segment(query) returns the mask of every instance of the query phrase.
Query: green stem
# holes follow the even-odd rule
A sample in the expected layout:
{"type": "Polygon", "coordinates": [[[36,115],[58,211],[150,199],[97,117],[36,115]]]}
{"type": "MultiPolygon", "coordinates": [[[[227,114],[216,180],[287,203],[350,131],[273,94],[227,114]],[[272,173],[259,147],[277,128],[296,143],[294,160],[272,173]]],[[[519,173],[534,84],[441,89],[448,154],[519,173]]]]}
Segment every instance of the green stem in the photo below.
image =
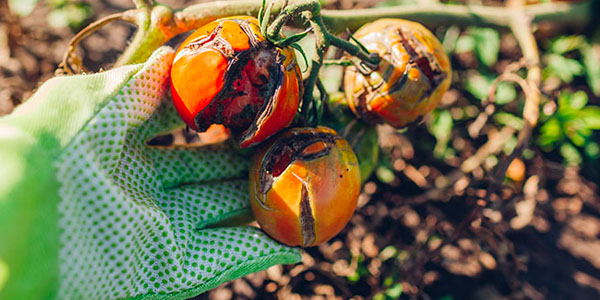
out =
{"type": "Polygon", "coordinates": [[[316,50],[312,59],[310,72],[308,77],[304,83],[304,87],[302,105],[301,111],[307,121],[312,122],[314,118],[310,118],[310,104],[315,105],[313,98],[313,92],[316,82],[317,82],[320,69],[323,63],[323,58],[325,51],[328,46],[328,42],[321,19],[319,15],[315,15],[310,11],[303,12],[303,17],[308,20],[314,32],[316,46],[316,50]]]}
{"type": "Polygon", "coordinates": [[[380,58],[377,54],[373,53],[368,53],[364,51],[361,47],[350,42],[346,40],[341,39],[331,34],[327,33],[326,36],[330,43],[332,45],[338,48],[342,49],[349,54],[357,57],[363,61],[369,64],[368,66],[372,69],[377,69],[378,63],[379,65],[380,58]]]}

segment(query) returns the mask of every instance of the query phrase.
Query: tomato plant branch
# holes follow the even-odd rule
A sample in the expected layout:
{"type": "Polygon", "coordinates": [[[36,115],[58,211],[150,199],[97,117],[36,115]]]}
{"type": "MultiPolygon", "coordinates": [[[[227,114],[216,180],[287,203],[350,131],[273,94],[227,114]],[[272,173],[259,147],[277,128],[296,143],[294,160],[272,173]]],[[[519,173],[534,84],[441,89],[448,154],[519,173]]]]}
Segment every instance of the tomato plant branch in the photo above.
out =
{"type": "Polygon", "coordinates": [[[503,178],[507,168],[514,158],[521,156],[524,149],[528,146],[534,127],[536,126],[539,115],[539,110],[540,92],[538,88],[541,83],[541,73],[539,53],[536,40],[533,34],[532,22],[530,18],[523,14],[516,14],[511,19],[510,27],[523,53],[523,58],[527,61],[530,66],[528,69],[526,80],[526,88],[524,88],[525,98],[525,104],[523,110],[523,116],[524,124],[522,129],[518,135],[516,147],[507,159],[501,162],[497,167],[496,174],[496,178],[503,178]]]}
{"type": "MultiPolygon", "coordinates": [[[[340,33],[347,29],[354,30],[366,23],[381,18],[402,18],[420,22],[427,26],[454,25],[466,26],[470,25],[508,28],[515,13],[514,9],[503,7],[497,7],[473,5],[458,5],[428,4],[426,5],[408,5],[393,7],[346,10],[322,10],[322,17],[331,32],[340,33]]],[[[586,1],[578,3],[552,3],[529,5],[523,9],[523,14],[533,17],[531,22],[550,21],[562,25],[574,25],[579,26],[587,24],[590,20],[592,1],[586,1]]]]}
{"type": "MultiPolygon", "coordinates": [[[[218,18],[234,15],[257,15],[263,0],[241,0],[239,1],[219,1],[196,4],[183,9],[173,11],[164,5],[156,4],[152,8],[149,26],[144,27],[139,29],[129,46],[117,62],[116,66],[133,63],[143,62],[157,48],[176,35],[192,30],[218,18]]],[[[426,5],[410,5],[394,7],[364,9],[347,11],[325,10],[320,11],[324,24],[332,34],[344,32],[347,28],[355,29],[365,23],[379,18],[388,17],[404,18],[421,22],[429,26],[436,26],[448,24],[490,26],[508,28],[510,19],[515,12],[511,8],[496,7],[430,4],[426,5]]],[[[591,2],[587,1],[573,4],[567,3],[550,3],[527,6],[524,10],[524,14],[532,17],[532,22],[551,21],[561,25],[574,25],[579,26],[587,24],[590,20],[591,8],[591,2]]],[[[275,14],[280,12],[285,1],[279,0],[274,2],[270,13],[275,14]]]]}

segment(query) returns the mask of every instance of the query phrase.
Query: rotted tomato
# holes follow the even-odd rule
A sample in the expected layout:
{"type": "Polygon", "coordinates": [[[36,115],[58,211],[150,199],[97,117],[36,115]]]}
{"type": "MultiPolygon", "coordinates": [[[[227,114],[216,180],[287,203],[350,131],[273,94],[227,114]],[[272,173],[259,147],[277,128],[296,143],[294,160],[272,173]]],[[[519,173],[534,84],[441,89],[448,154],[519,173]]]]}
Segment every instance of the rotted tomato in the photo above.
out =
{"type": "Polygon", "coordinates": [[[340,232],[350,219],[355,209],[360,191],[360,173],[357,159],[348,142],[331,129],[326,127],[315,128],[294,128],[277,135],[255,153],[251,166],[249,182],[251,207],[258,222],[266,233],[275,239],[287,245],[307,247],[317,245],[328,240],[340,232]]]}
{"type": "Polygon", "coordinates": [[[397,128],[402,127],[417,120],[435,108],[451,84],[451,68],[448,57],[437,38],[426,28],[419,23],[398,19],[381,19],[374,22],[364,25],[353,36],[370,51],[379,54],[381,61],[378,69],[373,70],[359,63],[353,65],[346,68],[344,78],[344,88],[347,101],[353,113],[371,123],[381,123],[385,122],[397,128]]]}
{"type": "Polygon", "coordinates": [[[280,48],[269,43],[261,33],[257,19],[253,17],[237,16],[217,20],[202,26],[188,37],[177,50],[171,72],[171,88],[173,101],[180,116],[189,127],[198,131],[204,131],[212,124],[223,124],[230,130],[242,148],[257,144],[286,127],[292,122],[298,107],[301,91],[301,75],[292,47],[280,48]]]}

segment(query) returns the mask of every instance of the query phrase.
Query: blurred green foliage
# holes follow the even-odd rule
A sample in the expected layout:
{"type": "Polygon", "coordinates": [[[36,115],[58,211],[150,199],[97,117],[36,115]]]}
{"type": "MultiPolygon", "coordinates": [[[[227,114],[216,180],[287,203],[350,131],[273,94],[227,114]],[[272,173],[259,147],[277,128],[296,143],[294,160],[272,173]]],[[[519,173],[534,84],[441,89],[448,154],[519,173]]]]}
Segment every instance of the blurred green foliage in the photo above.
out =
{"type": "Polygon", "coordinates": [[[584,91],[571,92],[567,90],[562,90],[558,100],[558,107],[555,113],[549,115],[542,115],[542,122],[536,142],[544,151],[551,151],[558,148],[565,161],[570,164],[578,165],[583,162],[583,156],[591,160],[597,160],[600,156],[600,148],[594,134],[594,130],[600,130],[600,106],[588,105],[588,96],[584,91]]]}
{"type": "Polygon", "coordinates": [[[542,103],[550,109],[542,109],[538,133],[535,142],[544,152],[558,152],[566,165],[582,165],[585,172],[590,176],[597,179],[600,175],[597,170],[600,157],[600,148],[598,141],[600,134],[600,106],[596,105],[600,94],[600,44],[595,36],[575,35],[565,35],[550,41],[541,59],[545,64],[543,71],[543,78],[545,82],[558,82],[558,95],[555,108],[548,106],[551,102],[542,103]]]}
{"type": "MultiPolygon", "coordinates": [[[[68,27],[73,31],[76,31],[82,28],[91,17],[93,15],[90,3],[73,0],[48,0],[43,3],[51,9],[51,10],[47,17],[47,21],[49,25],[57,28],[68,27]]],[[[38,4],[39,0],[8,0],[10,10],[16,14],[23,17],[30,15],[38,4]]]]}

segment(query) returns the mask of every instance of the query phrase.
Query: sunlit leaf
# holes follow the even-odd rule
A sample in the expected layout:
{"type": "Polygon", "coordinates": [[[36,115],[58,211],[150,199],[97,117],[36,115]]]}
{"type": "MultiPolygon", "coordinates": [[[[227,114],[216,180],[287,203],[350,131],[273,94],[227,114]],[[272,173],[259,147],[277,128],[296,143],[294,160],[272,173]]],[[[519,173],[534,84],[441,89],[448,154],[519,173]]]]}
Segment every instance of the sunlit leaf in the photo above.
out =
{"type": "Polygon", "coordinates": [[[585,69],[587,82],[590,88],[595,96],[600,97],[600,44],[594,44],[594,45],[587,47],[582,50],[583,62],[585,69]]]}
{"type": "Polygon", "coordinates": [[[567,128],[566,133],[567,137],[571,140],[571,142],[577,146],[581,147],[585,144],[587,139],[591,136],[592,132],[588,129],[583,126],[583,122],[578,119],[570,121],[566,125],[567,128]]]}
{"type": "Polygon", "coordinates": [[[586,128],[594,130],[600,130],[600,107],[598,106],[588,106],[583,110],[581,111],[580,116],[581,120],[582,120],[586,127],[586,128]]]}
{"type": "Polygon", "coordinates": [[[495,114],[494,115],[494,120],[498,123],[505,126],[509,126],[517,130],[521,130],[523,127],[523,120],[519,117],[509,113],[505,112],[499,112],[495,114]]]}
{"type": "Polygon", "coordinates": [[[465,85],[465,89],[470,93],[476,98],[480,100],[485,99],[488,95],[489,90],[491,83],[487,78],[480,74],[473,74],[467,78],[465,85]]]}
{"type": "Polygon", "coordinates": [[[86,3],[71,3],[62,7],[53,9],[47,17],[48,22],[50,26],[58,28],[67,27],[74,29],[80,28],[87,19],[91,17],[92,13],[90,4],[86,3]]]}
{"type": "Polygon", "coordinates": [[[497,87],[495,101],[495,103],[501,105],[509,103],[516,99],[517,93],[515,87],[510,83],[504,82],[500,82],[497,87]]]}
{"type": "Polygon", "coordinates": [[[384,183],[389,184],[393,182],[395,178],[395,174],[392,170],[385,166],[379,166],[376,170],[375,175],[376,173],[376,176],[380,181],[384,183]]]}
{"type": "Polygon", "coordinates": [[[403,290],[402,285],[401,283],[396,283],[390,288],[385,291],[385,295],[393,299],[396,299],[400,297],[402,293],[403,290]]]}
{"type": "Polygon", "coordinates": [[[588,98],[587,94],[583,91],[578,91],[574,93],[569,97],[569,106],[574,109],[578,110],[583,108],[587,103],[588,102],[588,98]]]}
{"type": "Polygon", "coordinates": [[[577,165],[581,164],[582,160],[581,154],[579,153],[578,149],[569,143],[563,143],[560,148],[560,152],[563,157],[568,164],[577,165]]]}
{"type": "Polygon", "coordinates": [[[559,54],[563,54],[571,51],[576,50],[586,45],[587,43],[584,36],[576,35],[569,36],[562,36],[558,38],[552,42],[551,49],[554,53],[559,54]]]}
{"type": "Polygon", "coordinates": [[[540,129],[540,135],[537,140],[538,145],[545,147],[551,146],[561,140],[563,135],[561,125],[557,118],[552,118],[545,122],[540,129]]]}
{"type": "Polygon", "coordinates": [[[461,53],[473,51],[475,48],[475,40],[472,36],[468,35],[465,35],[461,36],[457,39],[455,49],[454,49],[456,53],[461,53]]]}
{"type": "Polygon", "coordinates": [[[8,2],[9,8],[11,11],[20,16],[25,16],[29,15],[33,11],[36,6],[38,2],[38,0],[9,0],[8,2]]]}
{"type": "MultiPolygon", "coordinates": [[[[492,84],[495,78],[491,75],[485,75],[478,73],[474,73],[467,78],[465,85],[465,89],[475,97],[478,99],[482,100],[488,97],[492,84]]],[[[495,102],[500,105],[508,103],[516,99],[517,94],[516,90],[512,84],[505,82],[501,82],[497,85],[496,92],[495,102]]]]}
{"type": "Polygon", "coordinates": [[[475,50],[478,57],[481,62],[485,65],[489,67],[496,63],[498,56],[500,48],[500,37],[498,33],[495,29],[489,28],[470,28],[469,33],[473,36],[475,43],[475,50]]]}
{"type": "MultiPolygon", "coordinates": [[[[308,58],[312,58],[316,50],[315,49],[315,39],[313,34],[308,34],[307,36],[295,44],[300,46],[303,50],[304,54],[303,54],[296,49],[295,48],[296,53],[296,57],[300,57],[304,56],[308,58]]],[[[302,70],[306,70],[309,66],[307,65],[306,61],[298,59],[297,62],[298,60],[299,65],[302,70]]],[[[286,34],[286,32],[283,33],[286,34]]]]}
{"type": "Polygon", "coordinates": [[[545,70],[545,72],[552,76],[556,76],[564,82],[569,84],[575,76],[583,75],[585,70],[581,63],[574,59],[566,58],[560,55],[554,54],[550,54],[545,56],[545,60],[547,61],[547,67],[545,70]]]}
{"type": "Polygon", "coordinates": [[[505,155],[510,155],[514,150],[515,149],[518,142],[518,141],[517,137],[513,135],[507,139],[502,150],[505,155]]]}
{"type": "Polygon", "coordinates": [[[441,158],[444,154],[447,147],[448,142],[450,139],[451,133],[453,126],[453,121],[451,113],[447,110],[435,110],[432,114],[433,121],[429,127],[429,131],[436,138],[437,142],[434,149],[434,156],[437,158],[441,158]]]}

